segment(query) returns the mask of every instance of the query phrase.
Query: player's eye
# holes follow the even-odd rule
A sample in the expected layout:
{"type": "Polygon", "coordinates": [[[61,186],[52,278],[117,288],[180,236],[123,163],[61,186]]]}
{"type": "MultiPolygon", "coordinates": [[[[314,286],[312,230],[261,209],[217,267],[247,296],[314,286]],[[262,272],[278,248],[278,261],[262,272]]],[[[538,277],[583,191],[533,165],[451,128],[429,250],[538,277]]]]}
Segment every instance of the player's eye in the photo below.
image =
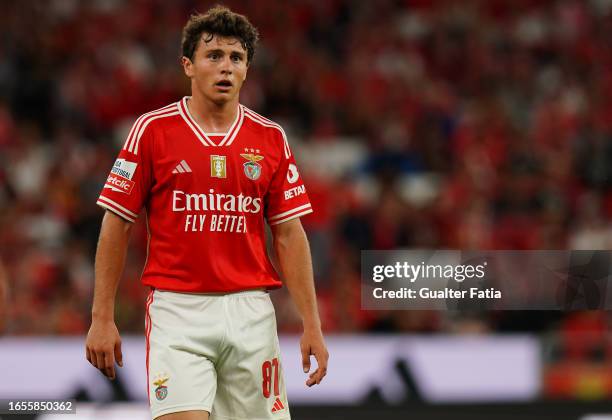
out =
{"type": "Polygon", "coordinates": [[[232,57],[232,61],[237,63],[242,61],[242,57],[238,55],[233,55],[232,57]]]}
{"type": "Polygon", "coordinates": [[[209,53],[209,58],[213,60],[216,60],[220,58],[220,55],[217,53],[211,53],[210,55],[209,53]]]}

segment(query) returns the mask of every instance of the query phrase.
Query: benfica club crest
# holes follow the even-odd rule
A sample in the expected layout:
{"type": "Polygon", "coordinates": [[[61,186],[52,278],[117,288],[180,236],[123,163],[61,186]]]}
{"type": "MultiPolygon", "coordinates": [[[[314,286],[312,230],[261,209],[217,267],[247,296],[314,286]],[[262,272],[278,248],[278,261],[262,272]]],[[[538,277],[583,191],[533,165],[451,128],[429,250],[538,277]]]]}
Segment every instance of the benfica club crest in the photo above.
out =
{"type": "Polygon", "coordinates": [[[157,400],[161,401],[165,399],[167,397],[168,393],[168,388],[164,384],[168,381],[169,377],[166,375],[160,375],[155,379],[154,384],[156,386],[155,393],[157,400]]]}
{"type": "MultiPolygon", "coordinates": [[[[245,176],[250,179],[254,181],[260,177],[262,170],[262,166],[257,162],[264,159],[264,156],[254,154],[255,150],[250,148],[251,153],[244,153],[240,156],[248,161],[243,164],[245,176]]],[[[256,152],[260,152],[257,149],[256,152]]]]}

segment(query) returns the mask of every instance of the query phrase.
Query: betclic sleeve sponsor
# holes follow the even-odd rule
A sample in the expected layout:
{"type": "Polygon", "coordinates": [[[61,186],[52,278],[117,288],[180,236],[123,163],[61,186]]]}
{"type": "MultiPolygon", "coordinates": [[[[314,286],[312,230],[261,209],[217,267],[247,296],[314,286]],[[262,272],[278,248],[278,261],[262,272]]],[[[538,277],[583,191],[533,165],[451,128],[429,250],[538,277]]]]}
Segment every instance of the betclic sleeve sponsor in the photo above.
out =
{"type": "Polygon", "coordinates": [[[151,153],[152,143],[152,129],[148,127],[140,127],[138,119],[129,134],[124,146],[114,163],[109,173],[97,202],[99,206],[111,211],[129,222],[134,222],[145,203],[152,183],[151,153]]]}
{"type": "Polygon", "coordinates": [[[276,225],[313,212],[302,178],[298,170],[294,157],[289,148],[285,138],[283,139],[285,143],[284,151],[282,154],[280,163],[273,177],[269,191],[266,197],[266,218],[269,225],[276,225]]]}

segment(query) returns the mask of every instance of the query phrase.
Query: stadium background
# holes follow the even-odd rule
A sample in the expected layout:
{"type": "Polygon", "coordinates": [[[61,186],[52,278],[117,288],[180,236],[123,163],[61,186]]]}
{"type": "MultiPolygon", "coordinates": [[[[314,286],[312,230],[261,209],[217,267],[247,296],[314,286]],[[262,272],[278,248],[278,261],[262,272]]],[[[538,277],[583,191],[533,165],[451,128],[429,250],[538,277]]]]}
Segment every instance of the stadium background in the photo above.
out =
{"type": "MultiPolygon", "coordinates": [[[[505,339],[526,339],[538,358],[533,367],[537,385],[523,394],[479,397],[478,389],[464,398],[428,398],[413,364],[396,363],[405,394],[389,399],[373,383],[371,392],[354,398],[353,403],[315,400],[294,405],[294,418],[434,418],[439,419],[578,418],[588,413],[612,413],[612,342],[609,335],[610,315],[604,312],[534,312],[457,313],[426,311],[360,311],[359,250],[406,248],[457,249],[611,249],[612,233],[612,1],[605,0],[327,1],[305,0],[286,2],[263,0],[252,2],[225,1],[226,5],[248,16],[263,37],[241,96],[241,102],[285,126],[316,212],[302,219],[311,242],[321,315],[328,336],[350,346],[353,339],[373,342],[403,338],[460,348],[465,339],[502,353],[490,366],[502,382],[514,367],[502,357],[505,339]]],[[[188,84],[179,65],[180,30],[190,12],[206,10],[211,4],[193,1],[52,0],[0,3],[0,144],[0,320],[0,376],[9,390],[19,381],[21,364],[9,359],[36,346],[44,357],[45,342],[79,346],[89,326],[93,279],[93,258],[102,212],[94,203],[124,137],[137,116],[188,94],[188,84]]],[[[117,299],[117,323],[123,336],[142,335],[145,293],[138,280],[146,250],[145,226],[139,222],[132,238],[131,249],[117,299]]],[[[274,292],[279,329],[291,343],[300,329],[299,319],[285,292],[274,292]]],[[[351,367],[356,371],[371,363],[370,353],[355,345],[352,351],[362,358],[351,367]]],[[[443,381],[468,381],[447,370],[443,381]]],[[[329,377],[339,360],[332,347],[329,377]]],[[[95,400],[95,392],[68,396],[95,400]]],[[[299,354],[283,353],[286,365],[299,354]]],[[[322,385],[322,392],[333,396],[336,389],[322,385]]],[[[119,392],[111,394],[110,400],[127,398],[119,392]]]]}

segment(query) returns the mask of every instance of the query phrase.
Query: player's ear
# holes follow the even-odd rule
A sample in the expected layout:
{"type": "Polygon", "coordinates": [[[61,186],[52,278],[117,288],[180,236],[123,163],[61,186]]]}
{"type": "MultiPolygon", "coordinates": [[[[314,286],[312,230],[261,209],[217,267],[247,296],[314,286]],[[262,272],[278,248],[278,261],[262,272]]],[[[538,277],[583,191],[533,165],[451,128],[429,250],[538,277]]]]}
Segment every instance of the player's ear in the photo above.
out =
{"type": "Polygon", "coordinates": [[[193,77],[194,72],[193,68],[193,64],[190,58],[186,57],[187,56],[182,56],[181,59],[181,63],[185,72],[186,76],[190,78],[193,77]]]}

